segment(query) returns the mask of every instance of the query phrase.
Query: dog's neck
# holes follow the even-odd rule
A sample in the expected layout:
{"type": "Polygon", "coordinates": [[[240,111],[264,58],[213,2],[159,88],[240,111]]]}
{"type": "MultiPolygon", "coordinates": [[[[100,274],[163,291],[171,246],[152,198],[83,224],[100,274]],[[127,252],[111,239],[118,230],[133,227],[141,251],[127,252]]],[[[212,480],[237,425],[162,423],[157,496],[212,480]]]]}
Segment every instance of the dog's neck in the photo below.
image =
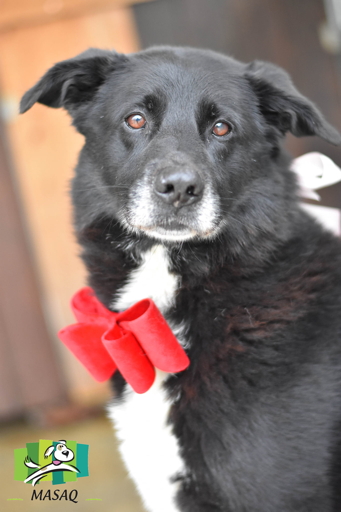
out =
{"type": "MultiPolygon", "coordinates": [[[[150,259],[146,257],[156,251],[158,247],[162,247],[162,257],[167,259],[169,272],[178,277],[182,284],[189,287],[198,285],[201,280],[219,274],[223,270],[233,278],[241,278],[264,272],[269,265],[278,258],[285,248],[289,239],[294,237],[295,227],[302,223],[302,214],[299,222],[295,222],[296,209],[295,203],[287,217],[282,219],[282,226],[276,230],[272,229],[267,236],[262,232],[248,232],[248,226],[227,226],[225,231],[211,241],[192,241],[180,243],[162,243],[143,235],[137,235],[130,233],[115,220],[106,218],[98,219],[79,234],[79,241],[83,247],[83,258],[89,271],[89,281],[100,300],[109,307],[113,305],[113,294],[117,290],[118,294],[115,298],[119,309],[125,309],[125,298],[120,296],[119,290],[126,286],[134,272],[144,266],[148,266],[148,260],[155,262],[155,258],[150,259]]],[[[154,277],[155,269],[150,268],[149,274],[154,277]]],[[[172,280],[170,287],[176,286],[172,280]]]]}

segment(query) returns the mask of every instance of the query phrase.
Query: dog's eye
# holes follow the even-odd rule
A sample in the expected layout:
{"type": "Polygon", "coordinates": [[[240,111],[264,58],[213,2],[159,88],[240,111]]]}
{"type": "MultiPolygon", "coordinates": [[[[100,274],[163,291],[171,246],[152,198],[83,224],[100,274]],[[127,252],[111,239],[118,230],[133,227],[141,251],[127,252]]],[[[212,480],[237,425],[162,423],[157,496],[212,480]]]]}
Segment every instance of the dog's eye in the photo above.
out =
{"type": "Polygon", "coordinates": [[[132,114],[125,120],[129,127],[133,128],[134,129],[139,129],[144,128],[144,127],[146,124],[146,119],[140,114],[132,114]]]}
{"type": "Polygon", "coordinates": [[[212,131],[214,135],[221,137],[222,136],[226,135],[231,131],[231,127],[226,123],[222,121],[218,121],[214,126],[212,131]]]}

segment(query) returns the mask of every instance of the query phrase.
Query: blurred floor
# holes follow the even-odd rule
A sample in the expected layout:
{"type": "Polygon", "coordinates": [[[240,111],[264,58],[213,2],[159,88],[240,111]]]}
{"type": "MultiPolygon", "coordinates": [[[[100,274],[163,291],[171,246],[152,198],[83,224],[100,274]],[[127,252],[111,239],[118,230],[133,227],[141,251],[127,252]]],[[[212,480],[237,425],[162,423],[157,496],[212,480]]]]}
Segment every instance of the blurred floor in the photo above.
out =
{"type": "Polygon", "coordinates": [[[57,512],[65,511],[66,507],[85,512],[143,512],[143,508],[132,483],[128,477],[120,458],[117,448],[117,444],[110,421],[106,417],[102,416],[87,420],[81,423],[55,428],[37,428],[23,424],[18,424],[0,427],[0,487],[1,491],[0,504],[0,510],[6,512],[28,512],[32,511],[57,512]],[[76,489],[78,490],[77,504],[66,500],[56,501],[31,501],[33,486],[13,480],[14,466],[13,450],[17,448],[24,448],[27,442],[36,442],[40,439],[61,439],[74,440],[78,443],[84,443],[89,445],[89,477],[80,478],[75,482],[70,482],[57,486],[45,481],[34,488],[38,490],[43,489],[43,496],[48,489],[52,491],[58,488],[62,491],[76,489]],[[8,498],[20,498],[24,501],[8,501],[8,498]],[[86,501],[95,498],[101,501],[86,501]]]}

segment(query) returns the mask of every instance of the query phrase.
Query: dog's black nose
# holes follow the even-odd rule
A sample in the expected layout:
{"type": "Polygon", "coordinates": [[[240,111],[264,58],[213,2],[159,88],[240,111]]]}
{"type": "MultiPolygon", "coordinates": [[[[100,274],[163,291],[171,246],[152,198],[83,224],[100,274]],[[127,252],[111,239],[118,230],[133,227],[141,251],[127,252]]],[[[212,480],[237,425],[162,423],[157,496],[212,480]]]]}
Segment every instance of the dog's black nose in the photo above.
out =
{"type": "Polygon", "coordinates": [[[68,456],[69,452],[68,450],[65,450],[61,453],[65,456],[68,456]]]}
{"type": "Polygon", "coordinates": [[[182,168],[178,169],[170,168],[166,168],[159,172],[155,179],[154,188],[157,195],[163,199],[167,204],[172,204],[177,208],[194,203],[200,200],[203,194],[204,186],[201,178],[195,170],[188,168],[182,168]]]}

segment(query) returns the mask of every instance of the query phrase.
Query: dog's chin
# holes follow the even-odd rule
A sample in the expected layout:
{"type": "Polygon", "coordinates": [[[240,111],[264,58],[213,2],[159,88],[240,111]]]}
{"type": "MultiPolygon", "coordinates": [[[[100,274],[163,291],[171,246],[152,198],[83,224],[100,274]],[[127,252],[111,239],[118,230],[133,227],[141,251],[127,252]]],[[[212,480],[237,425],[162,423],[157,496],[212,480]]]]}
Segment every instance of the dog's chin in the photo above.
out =
{"type": "Polygon", "coordinates": [[[175,242],[180,242],[193,239],[198,238],[199,234],[196,231],[188,229],[182,229],[180,230],[164,228],[165,227],[155,227],[151,228],[141,228],[139,229],[148,236],[157,240],[175,242]]]}
{"type": "Polygon", "coordinates": [[[124,225],[128,230],[140,235],[143,234],[151,238],[156,239],[162,241],[177,242],[181,242],[192,239],[200,237],[200,235],[198,231],[192,228],[181,225],[175,223],[167,225],[146,225],[148,226],[140,225],[136,225],[125,222],[124,221],[124,225]]]}
{"type": "Polygon", "coordinates": [[[143,234],[156,240],[177,243],[192,240],[205,240],[214,238],[221,229],[222,223],[205,231],[188,226],[172,223],[168,225],[154,225],[150,226],[134,225],[124,222],[125,227],[130,231],[132,231],[136,234],[143,234]]]}

